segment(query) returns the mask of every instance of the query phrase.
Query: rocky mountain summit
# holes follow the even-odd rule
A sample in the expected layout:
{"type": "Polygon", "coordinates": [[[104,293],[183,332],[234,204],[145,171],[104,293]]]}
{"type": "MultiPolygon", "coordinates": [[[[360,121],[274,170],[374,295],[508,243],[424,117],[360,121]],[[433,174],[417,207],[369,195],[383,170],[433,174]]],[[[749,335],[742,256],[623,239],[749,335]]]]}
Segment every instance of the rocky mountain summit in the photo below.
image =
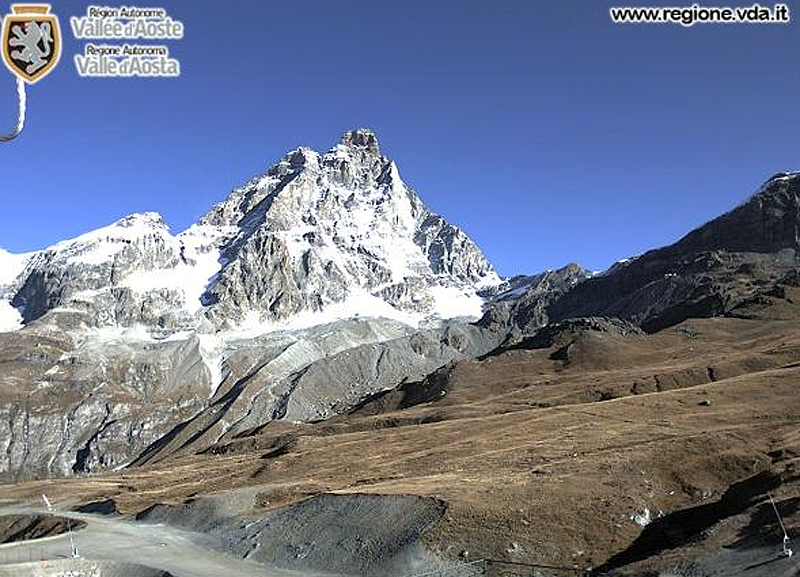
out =
{"type": "Polygon", "coordinates": [[[307,316],[327,312],[327,318],[345,318],[356,312],[411,321],[481,315],[481,301],[475,290],[500,283],[491,265],[464,232],[425,208],[418,195],[403,182],[395,163],[381,155],[375,134],[363,129],[345,133],[338,145],[324,155],[303,147],[289,153],[268,171],[232,193],[185,232],[173,236],[158,213],[133,214],[103,228],[19,258],[0,283],[5,289],[0,296],[19,311],[25,324],[50,316],[66,328],[141,327],[159,337],[182,330],[213,330],[278,323],[305,312],[307,324],[319,321],[307,316]]]}
{"type": "Polygon", "coordinates": [[[380,154],[377,138],[369,130],[348,131],[337,146],[323,156],[305,147],[292,151],[264,176],[252,181],[215,207],[200,222],[201,226],[236,228],[238,233],[220,250],[225,265],[205,296],[210,316],[223,325],[240,318],[245,310],[263,311],[269,319],[282,319],[304,310],[317,311],[332,303],[345,303],[356,308],[384,307],[383,302],[408,315],[436,315],[443,317],[480,314],[480,303],[475,297],[474,288],[499,283],[495,270],[464,232],[425,208],[417,195],[402,180],[395,163],[380,154]]]}

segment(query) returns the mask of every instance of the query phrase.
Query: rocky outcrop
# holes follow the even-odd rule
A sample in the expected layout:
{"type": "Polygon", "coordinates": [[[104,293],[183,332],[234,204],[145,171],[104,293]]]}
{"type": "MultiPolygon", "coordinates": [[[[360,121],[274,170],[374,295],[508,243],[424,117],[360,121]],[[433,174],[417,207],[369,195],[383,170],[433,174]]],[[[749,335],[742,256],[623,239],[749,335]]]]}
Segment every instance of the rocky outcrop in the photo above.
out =
{"type": "Polygon", "coordinates": [[[38,332],[26,331],[0,334],[0,369],[2,373],[0,417],[0,440],[3,459],[0,463],[0,479],[15,480],[37,476],[57,476],[123,466],[149,444],[169,431],[173,424],[193,415],[205,405],[209,396],[209,373],[200,356],[197,338],[183,341],[145,342],[117,335],[97,335],[80,343],[60,331],[38,332]]]}
{"type": "Polygon", "coordinates": [[[614,318],[592,317],[583,317],[549,324],[538,331],[531,337],[524,339],[513,347],[507,348],[532,349],[549,348],[567,341],[573,340],[579,335],[589,332],[619,336],[623,337],[631,335],[641,335],[645,334],[640,328],[628,322],[614,318]]]}
{"type": "MultiPolygon", "coordinates": [[[[619,263],[604,273],[585,280],[554,298],[549,295],[540,318],[553,322],[570,318],[593,316],[616,317],[627,320],[652,333],[690,318],[734,314],[738,307],[774,290],[784,277],[797,269],[800,264],[798,233],[800,226],[800,173],[773,176],[753,197],[740,206],[693,231],[674,244],[619,263]]],[[[511,325],[524,323],[529,316],[521,311],[512,311],[511,325]]]]}
{"type": "Polygon", "coordinates": [[[518,277],[511,279],[486,294],[492,298],[478,324],[479,326],[507,333],[505,343],[510,344],[516,342],[525,336],[533,334],[539,329],[550,322],[550,308],[559,298],[573,290],[576,286],[592,276],[590,272],[576,264],[570,264],[560,269],[529,277],[518,277]]]}

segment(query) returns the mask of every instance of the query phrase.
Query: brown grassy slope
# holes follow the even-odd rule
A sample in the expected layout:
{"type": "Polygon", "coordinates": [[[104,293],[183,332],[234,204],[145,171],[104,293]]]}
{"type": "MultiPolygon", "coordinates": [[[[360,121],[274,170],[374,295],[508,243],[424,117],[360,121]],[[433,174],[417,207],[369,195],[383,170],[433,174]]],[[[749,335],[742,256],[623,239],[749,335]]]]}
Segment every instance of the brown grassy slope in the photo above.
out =
{"type": "MultiPolygon", "coordinates": [[[[436,495],[449,503],[445,520],[424,537],[430,546],[456,555],[466,550],[471,558],[486,556],[562,564],[597,565],[626,548],[642,530],[631,517],[647,508],[653,515],[715,500],[734,482],[771,468],[780,472],[795,467],[800,448],[800,323],[792,298],[746,312],[752,318],[693,320],[653,335],[619,335],[589,332],[571,336],[568,361],[550,359],[557,348],[508,352],[484,360],[460,362],[444,376],[446,394],[436,401],[401,410],[365,408],[355,414],[312,425],[278,423],[211,453],[116,474],[1,486],[0,499],[36,499],[43,490],[55,498],[85,502],[113,496],[122,512],[136,512],[154,503],[177,502],[191,496],[248,485],[261,486],[256,508],[281,506],[321,491],[436,495]]],[[[785,494],[800,492],[795,481],[780,490],[785,494]]]]}

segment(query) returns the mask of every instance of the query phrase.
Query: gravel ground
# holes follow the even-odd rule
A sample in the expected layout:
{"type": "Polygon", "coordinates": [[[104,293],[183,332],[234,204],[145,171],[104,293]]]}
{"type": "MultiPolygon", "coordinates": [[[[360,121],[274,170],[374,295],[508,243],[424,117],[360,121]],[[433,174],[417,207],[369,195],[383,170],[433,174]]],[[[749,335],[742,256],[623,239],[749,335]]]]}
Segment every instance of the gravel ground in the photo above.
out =
{"type": "MultiPolygon", "coordinates": [[[[273,570],[260,563],[241,559],[218,552],[210,538],[164,525],[140,523],[122,519],[88,514],[59,512],[63,516],[83,520],[88,525],[74,535],[81,555],[85,558],[146,565],[178,577],[319,577],[318,574],[273,570]]],[[[42,556],[47,559],[59,559],[69,554],[69,536],[62,535],[56,537],[0,546],[0,565],[28,562],[32,556],[42,556]]],[[[43,514],[47,512],[38,509],[6,507],[0,510],[0,514],[43,514]]]]}

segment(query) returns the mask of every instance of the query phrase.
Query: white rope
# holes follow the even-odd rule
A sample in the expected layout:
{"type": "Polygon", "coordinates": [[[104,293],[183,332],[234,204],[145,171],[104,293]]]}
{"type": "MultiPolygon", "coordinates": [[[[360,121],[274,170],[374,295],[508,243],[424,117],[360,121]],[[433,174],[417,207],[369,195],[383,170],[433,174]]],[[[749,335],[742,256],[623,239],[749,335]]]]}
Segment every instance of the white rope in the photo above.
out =
{"type": "Polygon", "coordinates": [[[26,96],[25,83],[21,78],[17,77],[16,79],[17,85],[18,107],[18,117],[16,126],[13,132],[9,134],[0,135],[0,142],[7,142],[12,140],[18,136],[22,131],[24,127],[26,111],[26,96]]]}
{"type": "Polygon", "coordinates": [[[793,554],[792,550],[789,546],[791,541],[788,534],[784,524],[771,493],[768,493],[769,498],[775,512],[777,518],[779,522],[780,527],[783,533],[783,554],[788,557],[791,558],[793,554]]]}

